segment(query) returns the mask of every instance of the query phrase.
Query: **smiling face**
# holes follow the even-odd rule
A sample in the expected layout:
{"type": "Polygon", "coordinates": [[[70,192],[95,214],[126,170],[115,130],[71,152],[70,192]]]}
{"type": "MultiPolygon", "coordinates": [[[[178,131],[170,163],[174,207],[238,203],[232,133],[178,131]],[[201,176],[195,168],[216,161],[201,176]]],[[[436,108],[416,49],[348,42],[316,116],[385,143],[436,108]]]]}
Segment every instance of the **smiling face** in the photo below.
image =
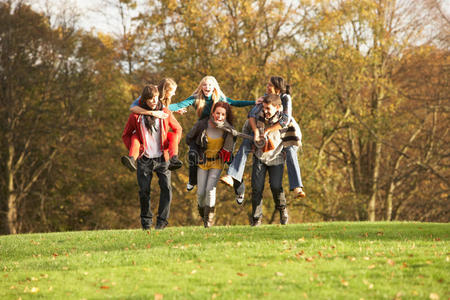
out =
{"type": "Polygon", "coordinates": [[[263,110],[265,119],[269,119],[273,117],[280,109],[280,107],[271,104],[265,103],[263,101],[263,110]]]}
{"type": "Polygon", "coordinates": [[[170,88],[167,93],[167,98],[170,99],[175,95],[176,91],[176,88],[178,87],[173,87],[175,88],[170,88]]]}
{"type": "Polygon", "coordinates": [[[269,80],[266,85],[266,94],[280,94],[280,90],[275,87],[273,83],[269,80]]]}
{"type": "Polygon", "coordinates": [[[214,84],[211,79],[206,79],[203,83],[201,87],[203,93],[205,97],[210,97],[212,94],[214,90],[214,84]]]}
{"type": "Polygon", "coordinates": [[[146,100],[147,105],[151,108],[150,109],[154,110],[157,106],[159,100],[158,98],[158,94],[154,95],[153,97],[146,100]]]}
{"type": "Polygon", "coordinates": [[[226,115],[227,113],[225,108],[223,107],[217,107],[214,111],[212,115],[213,118],[216,123],[223,123],[226,119],[226,115]]]}

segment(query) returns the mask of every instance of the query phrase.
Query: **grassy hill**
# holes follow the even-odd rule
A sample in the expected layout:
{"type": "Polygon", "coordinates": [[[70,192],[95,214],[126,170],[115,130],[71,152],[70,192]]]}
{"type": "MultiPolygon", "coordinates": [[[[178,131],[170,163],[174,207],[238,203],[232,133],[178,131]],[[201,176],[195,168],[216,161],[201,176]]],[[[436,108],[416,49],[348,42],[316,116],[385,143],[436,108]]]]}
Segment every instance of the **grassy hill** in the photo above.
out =
{"type": "Polygon", "coordinates": [[[0,299],[36,298],[57,299],[137,298],[142,299],[383,299],[448,299],[450,295],[449,283],[450,273],[449,224],[421,223],[356,223],[336,222],[330,223],[296,224],[284,226],[266,225],[256,228],[248,226],[216,227],[205,229],[201,227],[170,227],[162,231],[123,230],[29,234],[0,237],[1,278],[0,289],[0,299]]]}

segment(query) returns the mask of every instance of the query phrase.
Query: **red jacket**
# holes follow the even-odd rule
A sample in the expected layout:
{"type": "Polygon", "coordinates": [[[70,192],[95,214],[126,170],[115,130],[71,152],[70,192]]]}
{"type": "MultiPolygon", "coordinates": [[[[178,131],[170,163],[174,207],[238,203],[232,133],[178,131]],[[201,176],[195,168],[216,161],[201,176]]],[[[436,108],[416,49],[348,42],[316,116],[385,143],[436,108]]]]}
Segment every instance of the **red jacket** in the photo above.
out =
{"type": "MultiPolygon", "coordinates": [[[[166,119],[162,119],[160,130],[161,134],[161,145],[165,160],[169,160],[169,155],[168,151],[169,147],[169,142],[167,136],[170,128],[173,131],[177,138],[174,142],[178,143],[180,141],[182,134],[182,128],[178,122],[172,114],[168,109],[164,107],[163,110],[165,113],[169,115],[166,119]]],[[[131,143],[131,138],[135,132],[141,144],[139,155],[140,157],[144,150],[144,141],[143,134],[141,130],[140,122],[142,119],[139,114],[131,113],[127,122],[124,130],[122,136],[123,141],[127,149],[130,149],[131,143]]]]}

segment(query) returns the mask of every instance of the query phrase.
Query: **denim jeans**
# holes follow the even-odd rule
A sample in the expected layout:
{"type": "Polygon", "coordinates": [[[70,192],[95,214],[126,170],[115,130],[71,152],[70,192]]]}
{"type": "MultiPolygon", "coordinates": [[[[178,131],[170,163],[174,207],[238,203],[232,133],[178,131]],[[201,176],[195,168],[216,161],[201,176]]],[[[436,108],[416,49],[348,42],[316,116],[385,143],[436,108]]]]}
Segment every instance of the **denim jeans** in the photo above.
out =
{"type": "Polygon", "coordinates": [[[197,192],[198,205],[201,207],[209,206],[210,207],[214,207],[216,202],[216,188],[219,177],[222,169],[211,169],[205,170],[201,168],[198,168],[197,185],[198,183],[197,192]]]}
{"type": "Polygon", "coordinates": [[[258,219],[262,217],[262,196],[264,189],[264,184],[265,182],[266,170],[269,174],[269,180],[270,188],[272,193],[276,208],[278,209],[282,208],[286,206],[286,200],[284,192],[282,186],[282,180],[284,168],[284,164],[269,166],[261,162],[258,158],[254,156],[253,159],[252,182],[252,216],[254,219],[258,219]]]}
{"type": "Polygon", "coordinates": [[[288,175],[290,190],[292,190],[296,188],[297,187],[303,187],[301,176],[300,166],[299,166],[297,153],[298,149],[298,146],[287,146],[289,147],[285,147],[283,151],[285,152],[286,156],[286,163],[287,167],[288,175]]]}
{"type": "Polygon", "coordinates": [[[150,185],[154,172],[156,173],[159,179],[160,192],[160,196],[158,210],[157,224],[167,225],[170,211],[170,205],[172,198],[171,173],[168,169],[169,163],[163,159],[164,157],[150,159],[143,156],[137,160],[137,179],[139,187],[139,193],[141,213],[140,214],[142,228],[149,228],[152,224],[153,215],[151,211],[150,199],[151,185],[150,185]]]}

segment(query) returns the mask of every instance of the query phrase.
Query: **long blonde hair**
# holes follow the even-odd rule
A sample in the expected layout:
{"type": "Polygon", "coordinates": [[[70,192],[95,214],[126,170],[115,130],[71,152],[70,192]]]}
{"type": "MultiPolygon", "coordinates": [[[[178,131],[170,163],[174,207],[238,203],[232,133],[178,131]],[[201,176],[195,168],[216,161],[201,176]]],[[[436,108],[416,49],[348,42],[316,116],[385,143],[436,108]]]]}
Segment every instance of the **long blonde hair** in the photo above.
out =
{"type": "Polygon", "coordinates": [[[171,104],[171,98],[168,97],[169,92],[177,88],[177,85],[175,81],[171,78],[165,78],[160,81],[158,85],[159,95],[159,99],[163,104],[166,108],[167,107],[171,104]]]}
{"type": "Polygon", "coordinates": [[[205,76],[200,82],[197,88],[192,95],[195,96],[195,101],[194,106],[195,104],[197,114],[200,119],[201,116],[206,102],[205,97],[202,91],[202,86],[207,79],[213,83],[213,89],[212,98],[213,102],[212,107],[222,98],[224,101],[226,97],[224,94],[221,90],[219,85],[215,77],[211,76],[205,76]]]}

